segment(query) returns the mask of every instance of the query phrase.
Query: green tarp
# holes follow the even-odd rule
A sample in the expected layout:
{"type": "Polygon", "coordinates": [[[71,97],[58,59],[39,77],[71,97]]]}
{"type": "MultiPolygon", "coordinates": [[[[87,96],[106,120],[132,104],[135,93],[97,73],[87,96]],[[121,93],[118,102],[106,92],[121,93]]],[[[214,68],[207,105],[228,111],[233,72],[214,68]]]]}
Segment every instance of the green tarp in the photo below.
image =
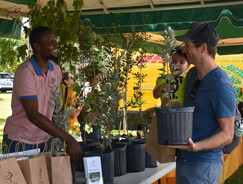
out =
{"type": "MultiPolygon", "coordinates": [[[[215,27],[218,31],[220,35],[221,39],[232,38],[238,38],[243,37],[243,5],[236,5],[232,6],[227,6],[207,7],[188,9],[167,10],[161,11],[140,12],[115,14],[89,15],[85,15],[81,16],[81,18],[85,24],[93,26],[97,33],[104,33],[108,30],[111,32],[116,32],[115,25],[121,25],[123,29],[119,29],[120,32],[128,33],[132,30],[140,31],[143,30],[147,32],[159,32],[163,30],[168,26],[170,26],[175,30],[177,35],[181,35],[185,33],[190,27],[193,22],[207,22],[215,27]]],[[[243,53],[243,46],[228,46],[218,47],[218,54],[232,54],[243,53]]]]}
{"type": "MultiPolygon", "coordinates": [[[[97,13],[103,11],[103,14],[87,15],[82,15],[81,18],[83,23],[94,27],[96,33],[106,33],[108,29],[110,32],[114,32],[114,25],[121,25],[123,29],[119,32],[131,32],[132,28],[139,32],[139,31],[143,30],[147,32],[161,32],[165,27],[170,26],[175,30],[177,35],[184,34],[190,27],[191,23],[200,21],[207,22],[214,26],[219,32],[221,39],[230,38],[236,38],[243,37],[243,4],[242,0],[236,0],[232,1],[226,0],[206,0],[205,5],[201,5],[199,1],[194,1],[182,2],[178,0],[171,3],[166,3],[162,2],[158,4],[154,4],[154,9],[161,9],[157,11],[142,11],[151,7],[147,5],[142,6],[138,4],[137,7],[131,7],[124,5],[125,2],[121,1],[117,2],[118,7],[107,7],[109,11],[116,10],[123,10],[127,12],[130,8],[131,13],[109,14],[104,14],[103,9],[97,9],[97,13]],[[167,9],[168,7],[173,8],[170,10],[161,10],[163,9],[167,9]],[[227,4],[227,6],[223,6],[223,4],[227,4]],[[229,5],[231,4],[238,4],[236,5],[229,5]],[[193,8],[186,8],[188,7],[195,7],[193,8]],[[141,12],[135,12],[139,10],[141,12]]],[[[5,37],[20,38],[20,24],[18,20],[4,20],[0,19],[0,36],[5,37]]],[[[243,53],[243,46],[225,46],[223,47],[219,47],[219,54],[243,53]]],[[[36,0],[4,0],[7,2],[17,4],[28,5],[36,0]]],[[[87,13],[91,12],[95,13],[96,9],[87,9],[82,12],[87,13]]],[[[84,0],[84,4],[88,2],[92,0],[84,0]]],[[[156,43],[152,45],[156,50],[156,43]]],[[[71,0],[66,0],[69,4],[71,0]]],[[[40,0],[39,3],[44,3],[40,0]]]]}
{"type": "MultiPolygon", "coordinates": [[[[22,27],[21,23],[19,19],[7,20],[9,19],[0,19],[0,37],[12,38],[16,39],[20,39],[21,37],[21,31],[22,27]]],[[[7,0],[1,0],[1,3],[4,3],[4,2],[5,1],[8,3],[13,3],[13,7],[10,8],[19,7],[14,5],[29,5],[31,3],[35,2],[35,0],[7,0]]],[[[2,7],[0,7],[0,9],[5,9],[5,5],[3,4],[2,7]]]]}
{"type": "Polygon", "coordinates": [[[21,38],[21,27],[22,29],[20,21],[18,19],[8,20],[4,19],[0,19],[0,37],[12,38],[19,39],[21,38]]]}
{"type": "MultiPolygon", "coordinates": [[[[89,15],[84,15],[80,17],[85,23],[89,23],[94,26],[94,27],[98,33],[104,33],[108,27],[111,31],[116,23],[123,26],[123,32],[129,32],[133,29],[140,30],[144,30],[148,32],[156,32],[164,30],[165,27],[170,26],[176,30],[184,30],[188,29],[193,22],[208,22],[216,27],[220,24],[222,18],[225,17],[229,19],[235,27],[243,26],[243,5],[236,5],[232,6],[207,7],[188,9],[168,10],[160,11],[140,12],[128,13],[123,13],[115,15],[113,14],[89,15]]],[[[236,36],[227,34],[227,38],[233,38],[236,36]]]]}

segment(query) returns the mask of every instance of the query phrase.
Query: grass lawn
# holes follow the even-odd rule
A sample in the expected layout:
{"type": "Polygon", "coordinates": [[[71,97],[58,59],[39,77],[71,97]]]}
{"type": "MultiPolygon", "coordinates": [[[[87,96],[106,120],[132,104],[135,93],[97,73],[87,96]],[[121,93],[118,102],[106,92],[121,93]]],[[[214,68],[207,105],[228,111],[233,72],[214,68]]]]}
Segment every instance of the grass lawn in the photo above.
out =
{"type": "MultiPolygon", "coordinates": [[[[2,143],[3,132],[3,128],[7,117],[11,115],[12,111],[11,113],[11,99],[12,93],[10,92],[6,93],[0,93],[0,108],[1,106],[0,115],[0,143],[2,143]]],[[[2,153],[2,148],[0,145],[0,153],[2,153]]]]}
{"type": "MultiPolygon", "coordinates": [[[[11,115],[11,97],[12,93],[0,93],[0,108],[1,106],[0,113],[0,143],[2,142],[3,130],[4,125],[7,117],[11,115]]],[[[243,166],[241,166],[234,174],[225,181],[225,184],[243,184],[243,166]]],[[[117,131],[113,131],[114,135],[115,134],[119,133],[117,131]]],[[[2,152],[2,148],[0,145],[0,153],[2,152]]],[[[128,132],[134,134],[136,133],[136,131],[134,132],[128,132]]]]}
{"type": "Polygon", "coordinates": [[[243,184],[243,166],[241,166],[237,171],[226,180],[224,184],[243,184]]]}

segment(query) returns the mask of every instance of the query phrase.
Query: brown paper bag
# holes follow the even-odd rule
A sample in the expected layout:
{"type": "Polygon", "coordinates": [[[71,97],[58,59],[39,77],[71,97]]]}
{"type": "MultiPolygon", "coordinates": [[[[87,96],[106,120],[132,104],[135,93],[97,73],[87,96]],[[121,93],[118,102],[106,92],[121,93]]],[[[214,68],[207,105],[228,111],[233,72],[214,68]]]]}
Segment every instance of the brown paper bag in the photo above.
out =
{"type": "Polygon", "coordinates": [[[21,170],[17,162],[15,157],[10,157],[12,158],[5,158],[1,160],[0,161],[0,184],[27,184],[27,183],[21,170]]]}
{"type": "Polygon", "coordinates": [[[71,168],[70,157],[66,155],[61,156],[51,157],[51,164],[52,180],[52,184],[72,184],[72,173],[71,168]]]}
{"type": "Polygon", "coordinates": [[[30,157],[27,159],[18,161],[18,163],[28,184],[49,184],[49,180],[47,168],[46,159],[44,154],[38,154],[40,155],[30,157]]]}
{"type": "Polygon", "coordinates": [[[52,153],[50,152],[44,152],[46,153],[42,153],[45,155],[47,168],[49,180],[50,184],[52,184],[52,178],[51,165],[51,161],[52,153]]]}
{"type": "Polygon", "coordinates": [[[175,161],[175,149],[173,148],[169,148],[165,146],[158,144],[158,138],[157,129],[156,118],[157,117],[153,116],[151,124],[151,127],[147,137],[145,148],[146,151],[158,161],[161,163],[171,162],[175,161]]]}

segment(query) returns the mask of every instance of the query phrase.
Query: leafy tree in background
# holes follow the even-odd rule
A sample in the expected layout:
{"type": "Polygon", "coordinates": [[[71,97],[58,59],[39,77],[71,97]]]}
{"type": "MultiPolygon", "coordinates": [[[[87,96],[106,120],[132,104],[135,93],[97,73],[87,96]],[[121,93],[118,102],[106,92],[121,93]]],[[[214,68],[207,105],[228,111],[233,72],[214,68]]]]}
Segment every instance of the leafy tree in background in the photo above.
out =
{"type": "Polygon", "coordinates": [[[17,67],[21,62],[18,58],[18,54],[17,47],[22,44],[22,41],[13,39],[5,38],[0,38],[0,72],[14,73],[14,72],[17,67]]]}

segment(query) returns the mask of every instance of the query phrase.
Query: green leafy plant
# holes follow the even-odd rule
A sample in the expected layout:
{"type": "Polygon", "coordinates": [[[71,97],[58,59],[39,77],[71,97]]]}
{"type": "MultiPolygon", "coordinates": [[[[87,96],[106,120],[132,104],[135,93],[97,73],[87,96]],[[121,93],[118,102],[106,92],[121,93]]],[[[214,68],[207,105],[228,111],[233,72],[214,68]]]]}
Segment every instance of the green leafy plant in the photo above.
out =
{"type": "MultiPolygon", "coordinates": [[[[68,116],[69,116],[71,112],[70,108],[63,108],[62,103],[63,105],[63,99],[62,101],[61,95],[62,95],[60,91],[60,85],[57,85],[57,82],[55,78],[52,78],[52,82],[51,80],[52,85],[48,87],[52,88],[51,89],[51,93],[52,95],[51,100],[49,103],[54,110],[53,116],[53,120],[55,124],[56,125],[61,129],[67,132],[70,124],[68,120],[68,116]]],[[[59,152],[64,150],[64,142],[58,138],[54,137],[51,138],[52,146],[52,151],[54,151],[54,153],[59,152]]]]}
{"type": "Polygon", "coordinates": [[[133,108],[138,108],[141,113],[142,110],[142,105],[146,103],[147,102],[143,101],[143,97],[144,93],[143,94],[141,87],[142,89],[142,84],[144,81],[147,75],[148,74],[145,74],[141,71],[146,67],[144,63],[145,62],[144,59],[143,55],[140,55],[136,61],[134,63],[135,66],[138,67],[139,71],[137,72],[132,72],[132,74],[136,81],[134,83],[135,87],[134,88],[134,92],[132,98],[128,102],[128,106],[132,107],[133,108]]]}
{"type": "Polygon", "coordinates": [[[128,107],[129,106],[133,108],[138,108],[139,112],[139,116],[135,119],[134,118],[135,123],[139,125],[141,129],[140,131],[139,129],[139,134],[137,134],[141,137],[144,137],[143,132],[147,132],[147,126],[149,122],[147,119],[148,118],[144,118],[142,106],[146,103],[143,99],[144,95],[144,94],[142,91],[142,84],[144,81],[147,75],[143,73],[143,69],[146,68],[145,63],[144,65],[145,59],[144,55],[142,52],[141,54],[135,62],[135,66],[138,67],[139,71],[137,72],[133,72],[132,74],[133,76],[136,80],[134,84],[135,84],[133,96],[132,97],[128,103],[128,107]]]}
{"type": "MultiPolygon", "coordinates": [[[[160,72],[160,77],[165,79],[168,84],[172,84],[173,86],[173,82],[175,79],[175,73],[170,73],[170,62],[172,61],[171,56],[171,54],[173,50],[178,44],[175,38],[175,34],[174,30],[170,27],[168,27],[162,32],[162,36],[164,37],[162,49],[162,55],[161,53],[164,62],[162,64],[162,68],[160,69],[162,72],[161,74],[160,72]]],[[[163,98],[167,99],[167,102],[165,106],[168,108],[171,108],[171,103],[170,98],[172,86],[168,87],[165,87],[163,92],[162,95],[163,98]]],[[[175,65],[174,67],[176,67],[175,65]]]]}
{"type": "Polygon", "coordinates": [[[21,45],[24,41],[17,40],[5,38],[0,38],[0,64],[1,72],[15,73],[14,72],[15,70],[21,62],[18,59],[18,51],[17,49],[19,45],[21,45]]]}
{"type": "Polygon", "coordinates": [[[134,61],[134,59],[136,54],[140,52],[141,58],[144,52],[144,47],[145,41],[149,38],[146,33],[147,32],[135,33],[137,32],[133,32],[129,34],[121,34],[120,36],[122,40],[122,50],[116,50],[116,54],[118,58],[119,68],[119,73],[120,81],[119,86],[121,91],[123,104],[120,106],[122,111],[123,111],[123,132],[126,136],[127,134],[127,113],[129,105],[129,102],[127,94],[128,88],[128,82],[130,78],[130,74],[132,73],[132,68],[138,63],[134,61]]]}
{"type": "Polygon", "coordinates": [[[116,60],[111,56],[112,52],[112,47],[105,46],[100,50],[102,57],[100,57],[105,64],[105,69],[101,75],[99,86],[99,89],[92,92],[91,96],[87,97],[92,99],[92,107],[91,112],[95,112],[94,113],[97,119],[96,118],[97,125],[101,128],[102,140],[99,140],[96,145],[96,153],[103,153],[109,148],[111,149],[112,136],[111,132],[115,127],[120,118],[120,114],[118,110],[119,102],[121,98],[118,87],[120,80],[118,73],[118,69],[116,60]]]}

